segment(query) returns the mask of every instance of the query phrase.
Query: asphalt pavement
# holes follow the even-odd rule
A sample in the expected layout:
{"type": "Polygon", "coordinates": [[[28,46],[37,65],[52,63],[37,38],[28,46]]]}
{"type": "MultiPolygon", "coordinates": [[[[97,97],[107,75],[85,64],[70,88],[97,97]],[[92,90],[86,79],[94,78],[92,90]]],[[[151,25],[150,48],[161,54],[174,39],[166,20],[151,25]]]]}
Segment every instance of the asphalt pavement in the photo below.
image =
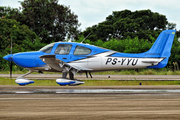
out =
{"type": "Polygon", "coordinates": [[[36,119],[41,120],[91,120],[128,120],[156,120],[179,120],[180,116],[180,86],[93,86],[95,87],[89,86],[31,86],[4,86],[0,85],[0,92],[16,91],[13,93],[0,93],[0,119],[5,120],[32,120],[36,119]],[[83,89],[102,90],[132,90],[128,92],[102,93],[63,93],[59,92],[55,93],[51,91],[60,90],[85,90],[83,89]],[[47,90],[45,92],[28,93],[24,91],[36,91],[42,91],[47,90]],[[143,92],[135,91],[137,90],[145,91],[143,92]],[[146,90],[158,90],[156,91],[148,91],[146,90]],[[165,92],[168,90],[173,90],[169,92],[165,92]]]}

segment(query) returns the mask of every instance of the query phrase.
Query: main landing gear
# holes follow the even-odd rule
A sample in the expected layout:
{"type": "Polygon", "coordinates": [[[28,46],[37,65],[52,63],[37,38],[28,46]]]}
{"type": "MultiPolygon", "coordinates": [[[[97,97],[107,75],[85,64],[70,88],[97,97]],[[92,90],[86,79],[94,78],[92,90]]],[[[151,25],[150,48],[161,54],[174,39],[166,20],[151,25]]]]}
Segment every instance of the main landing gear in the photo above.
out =
{"type": "Polygon", "coordinates": [[[61,86],[67,86],[65,85],[74,86],[84,84],[84,82],[79,80],[74,79],[74,74],[70,71],[69,70],[69,79],[66,78],[68,73],[68,72],[63,72],[62,77],[63,78],[60,78],[56,79],[56,83],[60,85],[61,86]]]}

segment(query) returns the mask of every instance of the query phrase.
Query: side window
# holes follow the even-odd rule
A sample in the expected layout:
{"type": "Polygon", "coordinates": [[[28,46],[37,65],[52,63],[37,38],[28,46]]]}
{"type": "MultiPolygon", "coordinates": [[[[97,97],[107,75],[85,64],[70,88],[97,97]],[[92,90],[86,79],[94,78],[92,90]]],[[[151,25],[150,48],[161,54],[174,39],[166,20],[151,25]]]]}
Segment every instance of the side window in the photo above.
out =
{"type": "Polygon", "coordinates": [[[91,53],[91,50],[88,48],[80,46],[77,46],[74,52],[74,55],[87,55],[91,53]]]}
{"type": "Polygon", "coordinates": [[[55,52],[55,54],[59,54],[64,55],[70,54],[69,53],[71,49],[72,45],[68,44],[59,44],[56,49],[55,52]]]}

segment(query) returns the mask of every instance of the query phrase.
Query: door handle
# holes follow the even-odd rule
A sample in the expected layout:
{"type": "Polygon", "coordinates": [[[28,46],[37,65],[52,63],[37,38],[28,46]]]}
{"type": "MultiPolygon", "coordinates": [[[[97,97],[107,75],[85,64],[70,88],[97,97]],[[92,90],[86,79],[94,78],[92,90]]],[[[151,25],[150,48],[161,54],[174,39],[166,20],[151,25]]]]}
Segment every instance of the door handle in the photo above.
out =
{"type": "Polygon", "coordinates": [[[64,59],[68,59],[66,58],[61,58],[64,59]]]}

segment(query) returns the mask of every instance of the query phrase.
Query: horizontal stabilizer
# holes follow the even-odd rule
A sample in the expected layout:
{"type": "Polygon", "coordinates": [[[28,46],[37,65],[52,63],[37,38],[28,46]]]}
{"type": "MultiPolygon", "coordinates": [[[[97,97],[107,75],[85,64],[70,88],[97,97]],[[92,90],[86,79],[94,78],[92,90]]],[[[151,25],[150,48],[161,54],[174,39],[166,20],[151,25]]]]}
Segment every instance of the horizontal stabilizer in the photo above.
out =
{"type": "Polygon", "coordinates": [[[141,61],[144,63],[150,63],[154,64],[155,63],[159,63],[159,61],[141,61]]]}

